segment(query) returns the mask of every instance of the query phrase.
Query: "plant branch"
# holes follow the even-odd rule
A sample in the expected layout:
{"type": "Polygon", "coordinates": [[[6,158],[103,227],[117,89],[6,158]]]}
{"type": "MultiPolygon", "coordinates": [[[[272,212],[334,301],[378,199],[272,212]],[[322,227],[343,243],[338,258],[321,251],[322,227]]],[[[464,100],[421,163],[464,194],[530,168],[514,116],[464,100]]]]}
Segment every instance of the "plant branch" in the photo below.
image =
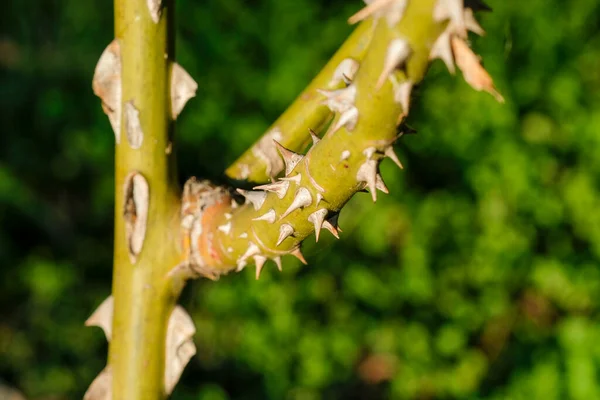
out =
{"type": "Polygon", "coordinates": [[[323,103],[317,89],[326,89],[331,90],[343,87],[345,79],[351,79],[364,55],[370,41],[373,31],[372,21],[368,20],[360,24],[348,38],[320,72],[287,109],[271,126],[264,135],[226,170],[226,174],[232,179],[245,180],[256,183],[263,183],[276,176],[282,171],[284,166],[278,155],[273,140],[277,141],[287,148],[294,151],[302,151],[310,141],[309,128],[319,132],[330,119],[332,113],[323,103]]]}
{"type": "Polygon", "coordinates": [[[306,237],[324,227],[337,236],[337,215],[346,202],[358,191],[368,189],[375,202],[377,189],[388,193],[379,171],[379,163],[386,157],[400,165],[392,147],[398,136],[398,126],[409,111],[411,91],[423,78],[432,59],[441,58],[454,65],[453,49],[456,54],[456,61],[470,84],[480,91],[467,77],[482,73],[460,61],[455,43],[463,43],[468,30],[481,30],[472,16],[472,9],[463,7],[461,2],[439,0],[377,2],[379,9],[368,6],[363,13],[375,19],[375,31],[354,80],[346,88],[332,91],[320,90],[316,101],[325,103],[336,115],[323,139],[313,138],[314,143],[306,155],[297,154],[281,146],[279,150],[285,163],[285,176],[269,184],[256,187],[257,191],[241,192],[246,197],[246,204],[239,207],[234,203],[220,215],[213,218],[203,226],[203,236],[190,239],[191,244],[206,255],[202,260],[202,274],[214,278],[233,269],[241,270],[248,264],[255,263],[257,279],[266,260],[273,259],[280,268],[282,255],[291,254],[303,260],[298,247],[306,237]]]}
{"type": "Polygon", "coordinates": [[[178,217],[180,192],[175,179],[175,166],[171,143],[170,71],[173,57],[173,0],[165,0],[158,8],[158,22],[154,21],[146,0],[115,0],[115,32],[121,55],[121,130],[124,134],[116,148],[115,183],[115,236],[113,289],[114,303],[113,336],[110,344],[109,361],[113,377],[113,400],[143,400],[161,399],[165,396],[164,386],[166,326],[178,294],[164,277],[168,270],[178,263],[180,255],[177,244],[179,223],[178,217]],[[146,227],[140,226],[146,218],[146,227]]]}
{"type": "Polygon", "coordinates": [[[195,328],[183,310],[172,311],[185,279],[201,275],[214,279],[232,270],[241,271],[247,264],[256,264],[256,278],[269,258],[281,269],[281,255],[291,254],[305,262],[299,248],[304,238],[325,228],[338,238],[337,215],[352,195],[367,188],[375,202],[378,190],[388,193],[378,168],[385,157],[402,166],[393,149],[400,124],[409,111],[412,88],[422,80],[432,59],[441,58],[453,73],[456,63],[467,81],[476,90],[486,90],[501,100],[490,78],[466,43],[467,31],[483,32],[472,15],[480,3],[451,0],[374,0],[350,20],[364,21],[318,76],[254,147],[228,169],[230,177],[263,183],[269,176],[274,180],[251,191],[239,191],[246,201],[242,206],[230,191],[193,178],[185,184],[182,197],[177,186],[172,141],[173,120],[195,90],[195,82],[173,61],[173,0],[115,0],[116,38],[101,57],[94,78],[94,92],[100,96],[116,135],[115,237],[113,298],[106,301],[88,323],[103,326],[111,343],[108,366],[93,383],[86,400],[106,399],[106,385],[112,385],[112,399],[163,399],[174,386],[185,363],[195,350],[189,339],[195,328]],[[313,144],[305,155],[295,153],[306,145],[310,129],[329,126],[322,139],[312,133],[313,144]],[[273,179],[283,169],[285,176],[273,179]],[[113,313],[112,323],[105,321],[113,313]]]}

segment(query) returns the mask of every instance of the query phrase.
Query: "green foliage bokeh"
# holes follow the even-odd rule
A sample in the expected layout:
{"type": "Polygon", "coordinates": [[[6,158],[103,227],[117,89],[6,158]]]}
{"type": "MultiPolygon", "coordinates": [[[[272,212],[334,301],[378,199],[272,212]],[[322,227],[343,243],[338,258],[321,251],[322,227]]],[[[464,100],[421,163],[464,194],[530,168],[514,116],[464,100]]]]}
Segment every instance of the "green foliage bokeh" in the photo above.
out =
{"type": "MultiPolygon", "coordinates": [[[[507,102],[500,106],[488,94],[472,91],[458,74],[452,78],[438,60],[415,95],[409,122],[419,134],[402,138],[397,149],[406,169],[402,172],[386,160],[381,170],[391,192],[373,205],[369,195],[358,194],[341,213],[342,240],[336,241],[324,232],[318,247],[308,238],[305,246],[309,267],[285,258],[283,274],[270,265],[257,283],[249,269],[216,282],[197,281],[188,287],[180,300],[196,322],[198,355],[192,359],[172,397],[179,400],[272,399],[600,399],[600,4],[595,0],[511,0],[491,3],[495,11],[479,16],[487,35],[472,41],[507,102]]],[[[21,389],[29,399],[78,399],[105,363],[107,346],[101,330],[83,327],[83,321],[110,292],[113,203],[113,134],[90,87],[96,60],[112,37],[112,11],[105,1],[10,1],[0,15],[0,302],[0,382],[21,389]]],[[[180,116],[177,131],[181,181],[191,175],[219,179],[225,167],[254,142],[312,78],[351,30],[345,19],[361,6],[360,1],[271,0],[177,1],[177,59],[199,83],[198,93],[180,116]]]]}

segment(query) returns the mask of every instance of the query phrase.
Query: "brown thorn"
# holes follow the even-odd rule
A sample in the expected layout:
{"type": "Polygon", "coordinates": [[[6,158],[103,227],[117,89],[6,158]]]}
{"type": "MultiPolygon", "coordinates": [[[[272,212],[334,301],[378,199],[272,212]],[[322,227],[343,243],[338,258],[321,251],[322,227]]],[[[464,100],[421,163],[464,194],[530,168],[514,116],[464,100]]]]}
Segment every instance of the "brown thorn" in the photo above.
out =
{"type": "Polygon", "coordinates": [[[256,255],[253,257],[256,265],[255,279],[258,280],[263,267],[267,259],[265,256],[260,255],[256,255]]]}
{"type": "Polygon", "coordinates": [[[309,265],[308,264],[303,255],[299,247],[297,247],[288,254],[290,254],[294,256],[299,260],[305,265],[309,265]]]}

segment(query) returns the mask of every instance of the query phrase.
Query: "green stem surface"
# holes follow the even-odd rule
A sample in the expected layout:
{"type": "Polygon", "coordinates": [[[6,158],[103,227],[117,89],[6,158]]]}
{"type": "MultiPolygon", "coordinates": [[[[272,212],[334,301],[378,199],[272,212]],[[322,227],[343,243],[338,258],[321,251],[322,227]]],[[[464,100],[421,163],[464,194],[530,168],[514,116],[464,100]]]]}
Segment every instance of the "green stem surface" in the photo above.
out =
{"type": "MultiPolygon", "coordinates": [[[[115,33],[120,45],[121,53],[122,111],[130,100],[139,112],[139,118],[144,137],[140,149],[131,148],[126,137],[126,123],[122,122],[120,144],[116,145],[115,176],[115,229],[113,286],[114,304],[113,337],[110,344],[109,363],[113,371],[113,400],[151,400],[164,398],[165,347],[167,322],[177,296],[170,283],[164,278],[169,270],[178,263],[179,252],[177,244],[179,237],[179,189],[176,184],[173,154],[169,151],[172,125],[170,114],[169,77],[173,51],[172,19],[173,1],[165,0],[159,23],[152,22],[146,0],[115,0],[115,33]],[[149,184],[149,207],[146,233],[141,252],[134,264],[129,259],[124,216],[124,184],[126,176],[133,171],[141,173],[149,184]]],[[[125,121],[124,112],[120,120],[125,121]]]]}

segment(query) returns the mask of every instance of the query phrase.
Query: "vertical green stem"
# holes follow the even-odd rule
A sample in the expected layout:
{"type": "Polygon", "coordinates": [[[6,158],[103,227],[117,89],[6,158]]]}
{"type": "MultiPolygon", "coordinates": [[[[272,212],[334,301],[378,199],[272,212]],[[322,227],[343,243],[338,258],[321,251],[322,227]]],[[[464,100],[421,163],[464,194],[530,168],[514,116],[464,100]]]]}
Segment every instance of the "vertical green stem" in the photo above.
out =
{"type": "Polygon", "coordinates": [[[115,0],[115,33],[121,48],[122,116],[120,144],[116,145],[115,192],[115,235],[113,289],[114,301],[113,338],[110,345],[109,363],[113,371],[113,400],[150,400],[164,398],[165,340],[168,319],[174,305],[177,295],[164,277],[178,262],[178,236],[179,190],[176,183],[174,162],[170,144],[172,124],[170,113],[170,67],[173,57],[173,0],[163,0],[162,12],[158,24],[152,20],[146,0],[115,0]],[[134,263],[130,259],[125,227],[124,186],[126,176],[134,171],[140,173],[147,181],[149,189],[149,203],[147,227],[141,251],[134,263]],[[128,102],[137,109],[143,138],[141,147],[132,146],[127,138],[127,124],[125,106],[128,102]]]}

